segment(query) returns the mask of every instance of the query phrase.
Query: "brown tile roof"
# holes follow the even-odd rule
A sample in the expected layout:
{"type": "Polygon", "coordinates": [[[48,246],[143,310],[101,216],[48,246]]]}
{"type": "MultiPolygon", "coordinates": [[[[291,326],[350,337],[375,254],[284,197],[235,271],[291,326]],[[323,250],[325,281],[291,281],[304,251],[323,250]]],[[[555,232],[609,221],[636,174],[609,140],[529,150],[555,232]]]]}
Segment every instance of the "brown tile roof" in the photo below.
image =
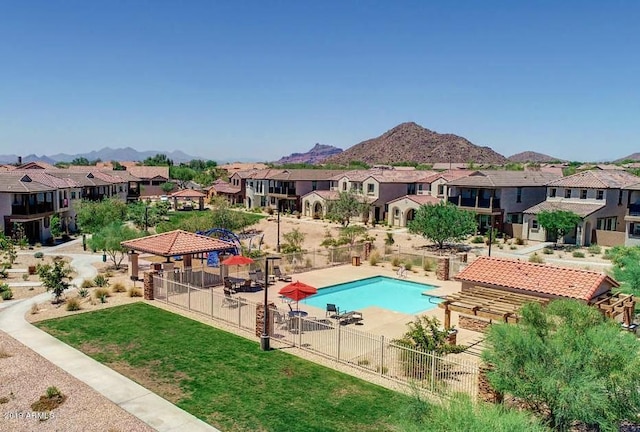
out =
{"type": "Polygon", "coordinates": [[[413,201],[419,205],[432,204],[439,204],[443,199],[430,195],[406,195],[399,198],[389,201],[389,203],[393,203],[402,200],[407,199],[413,201]]]}
{"type": "Polygon", "coordinates": [[[570,298],[588,301],[608,288],[620,286],[615,280],[604,274],[598,272],[572,268],[558,267],[547,265],[490,257],[479,257],[457,275],[455,279],[459,281],[469,282],[495,288],[505,287],[512,289],[545,294],[549,296],[570,298]]]}
{"type": "Polygon", "coordinates": [[[640,182],[640,178],[634,175],[624,171],[604,170],[590,170],[577,173],[548,183],[548,186],[568,187],[600,189],[605,189],[609,188],[616,189],[622,188],[640,182]]]}
{"type": "Polygon", "coordinates": [[[34,162],[30,162],[17,166],[17,169],[46,169],[48,170],[53,169],[57,169],[55,166],[45,162],[39,161],[32,161],[34,162]]]}
{"type": "Polygon", "coordinates": [[[339,197],[339,192],[334,190],[318,190],[307,193],[301,198],[304,198],[314,194],[326,200],[337,200],[339,197]]]}
{"type": "Polygon", "coordinates": [[[169,196],[179,198],[203,198],[207,196],[205,193],[196,190],[188,189],[184,189],[173,193],[169,196]]]}
{"type": "Polygon", "coordinates": [[[202,235],[192,233],[181,230],[177,230],[169,232],[121,242],[122,247],[129,249],[165,257],[177,255],[182,255],[225,250],[235,248],[233,244],[228,242],[202,235]]]}
{"type": "Polygon", "coordinates": [[[577,214],[583,218],[605,207],[605,204],[583,203],[572,201],[544,201],[527,209],[522,213],[529,214],[537,214],[544,211],[557,211],[555,210],[569,211],[577,214]]]}
{"type": "Polygon", "coordinates": [[[169,166],[127,166],[127,171],[137,178],[146,180],[153,179],[158,177],[169,180],[169,166]]]}
{"type": "Polygon", "coordinates": [[[355,170],[342,172],[330,178],[330,180],[337,181],[345,177],[352,182],[363,182],[369,178],[373,178],[380,183],[415,183],[421,180],[425,175],[433,174],[433,172],[414,170],[409,171],[389,169],[371,169],[367,170],[355,170]]]}
{"type": "Polygon", "coordinates": [[[425,178],[420,180],[422,182],[431,183],[441,178],[449,182],[455,179],[461,178],[467,176],[472,173],[472,171],[464,170],[451,170],[453,171],[437,172],[434,173],[430,172],[425,172],[425,178]]]}
{"type": "Polygon", "coordinates": [[[486,188],[515,187],[526,187],[543,186],[559,177],[557,174],[549,173],[538,171],[497,171],[488,170],[486,171],[476,171],[471,173],[467,176],[458,178],[448,182],[449,186],[464,186],[486,188]]]}
{"type": "Polygon", "coordinates": [[[213,190],[217,193],[228,194],[236,194],[241,192],[241,187],[237,186],[234,186],[227,182],[221,179],[217,179],[219,180],[214,181],[213,185],[208,189],[213,190]]]}
{"type": "Polygon", "coordinates": [[[46,184],[33,180],[29,173],[22,172],[17,174],[15,171],[8,171],[6,172],[0,172],[0,192],[17,193],[40,192],[57,190],[57,187],[46,184]]]}
{"type": "Polygon", "coordinates": [[[287,181],[302,181],[309,180],[307,181],[320,180],[328,180],[337,174],[346,172],[343,170],[334,170],[312,169],[284,169],[279,172],[269,176],[267,179],[287,181]]]}

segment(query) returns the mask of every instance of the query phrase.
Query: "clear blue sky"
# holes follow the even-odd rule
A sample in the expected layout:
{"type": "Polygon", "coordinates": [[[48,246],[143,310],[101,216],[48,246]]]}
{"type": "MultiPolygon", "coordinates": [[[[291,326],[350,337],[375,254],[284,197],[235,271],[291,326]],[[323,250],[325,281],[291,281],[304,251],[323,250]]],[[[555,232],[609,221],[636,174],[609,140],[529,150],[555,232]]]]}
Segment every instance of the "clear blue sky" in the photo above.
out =
{"type": "Polygon", "coordinates": [[[404,121],[413,121],[436,132],[458,134],[507,156],[527,149],[573,160],[602,160],[623,157],[640,149],[640,2],[636,1],[395,1],[228,1],[92,0],[70,1],[0,0],[0,153],[45,154],[86,152],[108,146],[164,151],[179,149],[194,155],[215,159],[275,159],[295,151],[305,151],[318,142],[345,148],[377,135],[404,121]]]}

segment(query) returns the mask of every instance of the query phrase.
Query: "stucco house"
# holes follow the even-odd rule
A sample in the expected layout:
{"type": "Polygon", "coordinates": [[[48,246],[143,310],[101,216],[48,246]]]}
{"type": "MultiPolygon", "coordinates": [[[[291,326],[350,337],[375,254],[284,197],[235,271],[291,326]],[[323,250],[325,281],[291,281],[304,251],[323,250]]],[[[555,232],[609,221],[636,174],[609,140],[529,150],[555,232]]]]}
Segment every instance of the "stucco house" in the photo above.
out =
{"type": "Polygon", "coordinates": [[[546,188],[546,200],[525,210],[523,224],[523,232],[524,238],[541,241],[551,241],[546,232],[538,223],[537,216],[540,212],[559,210],[570,211],[579,215],[583,220],[569,233],[560,240],[565,243],[581,245],[599,244],[605,246],[624,245],[626,236],[625,221],[632,198],[632,192],[631,187],[640,181],[638,177],[624,171],[614,170],[587,170],[549,182],[546,188]]]}

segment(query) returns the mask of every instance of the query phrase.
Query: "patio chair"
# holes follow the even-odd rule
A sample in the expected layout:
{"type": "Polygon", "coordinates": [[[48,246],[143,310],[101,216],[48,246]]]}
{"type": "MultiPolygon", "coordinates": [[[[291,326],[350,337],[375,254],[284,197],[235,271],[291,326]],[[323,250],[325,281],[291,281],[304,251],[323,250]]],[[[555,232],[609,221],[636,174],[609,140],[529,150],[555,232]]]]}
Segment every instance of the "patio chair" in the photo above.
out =
{"type": "Polygon", "coordinates": [[[275,325],[276,323],[276,328],[281,329],[286,329],[288,326],[288,321],[280,312],[276,310],[272,310],[271,313],[273,314],[274,320],[275,325]]]}
{"type": "Polygon", "coordinates": [[[230,294],[235,294],[236,292],[235,288],[234,288],[232,283],[229,279],[225,277],[223,280],[223,284],[225,292],[225,294],[228,290],[230,294]]]}
{"type": "Polygon", "coordinates": [[[239,287],[240,290],[244,292],[249,291],[251,291],[253,281],[250,279],[246,279],[239,287]]]}
{"type": "Polygon", "coordinates": [[[339,308],[334,304],[327,304],[326,309],[326,314],[325,316],[333,318],[335,318],[340,315],[339,308]]]}
{"type": "Polygon", "coordinates": [[[256,272],[256,278],[260,285],[263,286],[264,286],[265,280],[265,275],[262,269],[257,269],[256,272]]]}
{"type": "Polygon", "coordinates": [[[235,293],[236,292],[232,290],[225,287],[224,290],[224,296],[225,296],[222,302],[222,307],[237,307],[239,303],[237,299],[236,299],[231,295],[235,293]]]}
{"type": "Polygon", "coordinates": [[[279,280],[281,281],[290,282],[292,281],[292,277],[289,275],[284,274],[281,272],[280,267],[276,265],[273,269],[275,277],[279,280]]]}
{"type": "Polygon", "coordinates": [[[342,325],[346,325],[352,323],[356,324],[360,324],[363,320],[363,314],[358,311],[348,311],[350,312],[345,312],[337,316],[338,321],[342,325]]]}
{"type": "Polygon", "coordinates": [[[262,273],[261,271],[259,276],[258,271],[251,271],[249,272],[250,280],[253,282],[254,286],[264,287],[264,278],[259,277],[262,273]]]}

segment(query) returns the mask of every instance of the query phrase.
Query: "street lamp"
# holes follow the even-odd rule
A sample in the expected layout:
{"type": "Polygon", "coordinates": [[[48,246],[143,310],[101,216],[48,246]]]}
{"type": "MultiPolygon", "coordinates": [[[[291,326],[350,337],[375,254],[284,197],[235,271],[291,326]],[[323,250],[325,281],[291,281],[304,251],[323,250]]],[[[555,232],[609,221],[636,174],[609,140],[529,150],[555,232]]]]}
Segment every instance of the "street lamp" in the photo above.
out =
{"type": "Polygon", "coordinates": [[[277,213],[277,239],[276,252],[279,253],[280,253],[280,211],[278,208],[277,213]]]}
{"type": "Polygon", "coordinates": [[[268,298],[269,266],[269,262],[280,259],[280,257],[272,256],[265,258],[265,269],[264,292],[264,301],[263,322],[263,326],[262,333],[260,339],[260,344],[261,350],[266,351],[270,350],[270,338],[268,330],[269,316],[268,298]]]}

